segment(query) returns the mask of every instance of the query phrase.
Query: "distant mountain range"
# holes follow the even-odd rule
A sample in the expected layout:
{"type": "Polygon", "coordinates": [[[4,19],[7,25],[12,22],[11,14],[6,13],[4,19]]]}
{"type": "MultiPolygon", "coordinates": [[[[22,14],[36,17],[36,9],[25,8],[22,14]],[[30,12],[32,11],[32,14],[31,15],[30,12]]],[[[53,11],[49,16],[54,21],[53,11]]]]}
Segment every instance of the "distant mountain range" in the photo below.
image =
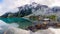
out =
{"type": "Polygon", "coordinates": [[[23,17],[31,14],[38,15],[44,15],[51,14],[55,13],[60,12],[60,7],[56,6],[51,8],[46,5],[44,5],[38,4],[34,2],[31,4],[27,4],[23,6],[18,7],[19,11],[15,12],[17,13],[8,12],[2,15],[1,17],[6,17],[4,18],[11,17],[23,17]]]}

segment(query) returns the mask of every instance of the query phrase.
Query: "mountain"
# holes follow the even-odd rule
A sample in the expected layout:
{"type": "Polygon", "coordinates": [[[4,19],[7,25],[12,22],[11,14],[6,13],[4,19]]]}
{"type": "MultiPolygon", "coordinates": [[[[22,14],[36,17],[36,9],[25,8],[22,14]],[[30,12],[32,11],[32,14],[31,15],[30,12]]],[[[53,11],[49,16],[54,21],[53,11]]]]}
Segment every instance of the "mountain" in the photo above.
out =
{"type": "Polygon", "coordinates": [[[53,7],[51,8],[46,5],[38,4],[34,2],[30,4],[27,4],[23,6],[18,7],[19,11],[15,12],[17,13],[8,12],[1,16],[2,17],[6,17],[4,18],[9,17],[23,17],[31,14],[38,15],[45,15],[52,14],[56,13],[60,11],[60,7],[53,7]]]}
{"type": "Polygon", "coordinates": [[[59,12],[60,11],[60,7],[58,6],[56,6],[52,8],[52,11],[55,12],[59,12]]]}

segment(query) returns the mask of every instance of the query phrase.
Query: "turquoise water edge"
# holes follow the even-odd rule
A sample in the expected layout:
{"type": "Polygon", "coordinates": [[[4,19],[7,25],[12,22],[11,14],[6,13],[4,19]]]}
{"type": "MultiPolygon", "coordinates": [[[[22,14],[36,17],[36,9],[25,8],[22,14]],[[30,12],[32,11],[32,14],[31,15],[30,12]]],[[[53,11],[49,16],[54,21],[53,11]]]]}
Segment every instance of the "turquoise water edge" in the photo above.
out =
{"type": "Polygon", "coordinates": [[[19,25],[18,29],[19,28],[21,28],[25,29],[27,27],[32,25],[32,22],[26,19],[22,18],[0,18],[0,20],[4,21],[4,22],[9,24],[14,23],[20,24],[19,25]]]}

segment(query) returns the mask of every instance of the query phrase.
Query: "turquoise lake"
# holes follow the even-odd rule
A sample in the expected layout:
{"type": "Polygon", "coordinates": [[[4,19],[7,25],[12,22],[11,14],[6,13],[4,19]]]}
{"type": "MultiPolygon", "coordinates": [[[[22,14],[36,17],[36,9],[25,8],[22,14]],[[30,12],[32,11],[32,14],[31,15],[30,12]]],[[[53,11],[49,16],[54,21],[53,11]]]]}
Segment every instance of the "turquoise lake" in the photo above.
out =
{"type": "Polygon", "coordinates": [[[26,19],[22,18],[0,18],[0,20],[4,21],[4,22],[9,24],[14,23],[16,23],[20,26],[17,28],[23,28],[23,29],[27,28],[27,27],[32,25],[32,22],[26,19]]]}

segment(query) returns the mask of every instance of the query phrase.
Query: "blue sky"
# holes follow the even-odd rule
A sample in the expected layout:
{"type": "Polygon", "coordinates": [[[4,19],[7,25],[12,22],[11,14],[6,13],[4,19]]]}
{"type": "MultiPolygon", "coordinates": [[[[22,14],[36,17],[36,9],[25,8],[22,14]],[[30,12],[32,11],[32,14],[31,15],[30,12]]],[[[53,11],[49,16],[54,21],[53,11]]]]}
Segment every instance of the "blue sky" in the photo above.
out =
{"type": "Polygon", "coordinates": [[[0,0],[0,3],[4,2],[2,1],[4,0],[0,0]]]}

